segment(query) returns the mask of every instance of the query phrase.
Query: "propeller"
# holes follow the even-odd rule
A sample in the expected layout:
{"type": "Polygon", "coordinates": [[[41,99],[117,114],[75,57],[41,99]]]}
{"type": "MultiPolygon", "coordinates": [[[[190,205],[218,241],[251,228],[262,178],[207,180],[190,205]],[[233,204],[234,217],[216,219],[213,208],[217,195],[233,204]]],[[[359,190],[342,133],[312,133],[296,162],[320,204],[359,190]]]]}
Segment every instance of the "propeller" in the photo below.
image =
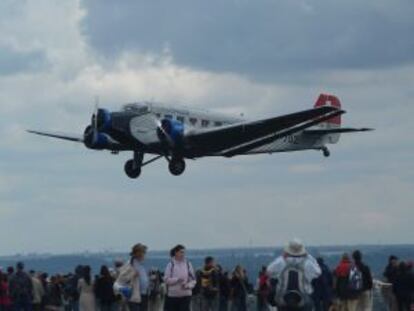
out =
{"type": "Polygon", "coordinates": [[[169,146],[173,147],[175,144],[169,133],[166,130],[161,120],[157,119],[156,121],[157,127],[159,131],[159,138],[165,138],[169,146]]]}

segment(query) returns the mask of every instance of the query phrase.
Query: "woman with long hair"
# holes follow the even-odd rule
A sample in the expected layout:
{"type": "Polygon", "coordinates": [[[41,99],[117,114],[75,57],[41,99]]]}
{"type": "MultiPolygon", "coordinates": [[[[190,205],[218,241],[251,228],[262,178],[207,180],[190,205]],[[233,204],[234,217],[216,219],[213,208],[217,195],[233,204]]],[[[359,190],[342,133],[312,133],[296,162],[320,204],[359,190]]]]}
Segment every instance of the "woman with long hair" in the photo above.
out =
{"type": "Polygon", "coordinates": [[[182,245],[176,245],[170,252],[171,259],[165,270],[164,279],[167,286],[167,295],[165,305],[165,311],[190,311],[190,306],[192,294],[192,290],[196,284],[195,274],[192,266],[185,256],[185,247],[182,245]]]}
{"type": "Polygon", "coordinates": [[[80,311],[95,311],[96,309],[95,303],[94,286],[92,280],[91,274],[91,270],[90,266],[85,266],[82,270],[82,275],[78,282],[78,290],[80,294],[79,303],[80,311]]]}

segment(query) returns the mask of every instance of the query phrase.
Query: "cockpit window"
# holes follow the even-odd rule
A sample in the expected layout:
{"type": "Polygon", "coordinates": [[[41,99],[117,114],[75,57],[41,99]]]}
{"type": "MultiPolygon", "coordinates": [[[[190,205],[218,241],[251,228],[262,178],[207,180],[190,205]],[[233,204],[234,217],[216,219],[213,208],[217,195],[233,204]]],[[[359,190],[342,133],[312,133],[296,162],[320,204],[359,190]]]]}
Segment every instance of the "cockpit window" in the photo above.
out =
{"type": "Polygon", "coordinates": [[[138,114],[144,114],[150,112],[150,108],[148,105],[142,104],[128,104],[124,106],[124,110],[128,112],[132,112],[138,114]]]}

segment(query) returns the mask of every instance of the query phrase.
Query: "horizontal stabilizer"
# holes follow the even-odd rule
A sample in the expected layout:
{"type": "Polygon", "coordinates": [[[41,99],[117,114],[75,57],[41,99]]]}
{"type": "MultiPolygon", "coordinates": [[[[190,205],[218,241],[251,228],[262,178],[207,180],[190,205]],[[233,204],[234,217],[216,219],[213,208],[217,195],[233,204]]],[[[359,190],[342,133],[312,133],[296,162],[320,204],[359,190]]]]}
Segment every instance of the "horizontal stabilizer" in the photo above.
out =
{"type": "Polygon", "coordinates": [[[59,139],[77,142],[84,142],[84,140],[83,136],[74,134],[70,134],[58,132],[43,132],[31,130],[27,130],[27,132],[38,135],[59,139]]]}
{"type": "Polygon", "coordinates": [[[305,130],[304,132],[305,134],[314,135],[336,134],[344,133],[361,132],[371,131],[375,129],[367,128],[333,128],[331,129],[323,129],[309,130],[305,130]]]}

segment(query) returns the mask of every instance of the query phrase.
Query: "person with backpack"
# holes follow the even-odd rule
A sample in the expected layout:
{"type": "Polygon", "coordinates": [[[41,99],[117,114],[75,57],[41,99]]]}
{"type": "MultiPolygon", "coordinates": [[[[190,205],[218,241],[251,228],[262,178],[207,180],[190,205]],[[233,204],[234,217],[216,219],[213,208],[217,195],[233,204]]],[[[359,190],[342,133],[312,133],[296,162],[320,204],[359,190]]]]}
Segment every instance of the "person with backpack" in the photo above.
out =
{"type": "Polygon", "coordinates": [[[283,311],[299,310],[303,311],[312,310],[313,305],[311,297],[313,290],[311,282],[321,275],[321,270],[316,260],[308,253],[303,244],[299,239],[292,239],[284,249],[284,253],[270,264],[267,269],[267,273],[271,278],[276,280],[276,285],[275,302],[278,310],[283,311]]]}
{"type": "Polygon", "coordinates": [[[10,293],[13,303],[13,307],[15,311],[32,311],[33,287],[31,278],[24,270],[24,264],[20,261],[16,266],[16,271],[11,277],[9,283],[9,287],[10,293]]]}
{"type": "Polygon", "coordinates": [[[352,255],[354,263],[354,267],[360,274],[362,280],[362,284],[356,290],[360,292],[359,294],[357,306],[357,311],[372,311],[373,303],[372,288],[373,290],[373,281],[370,269],[362,260],[362,254],[359,250],[355,250],[352,255]]]}
{"type": "Polygon", "coordinates": [[[260,311],[269,311],[268,299],[270,292],[270,279],[268,275],[267,274],[267,267],[263,266],[259,274],[256,285],[257,295],[257,310],[260,311]]]}
{"type": "Polygon", "coordinates": [[[219,274],[216,267],[214,257],[209,256],[204,259],[204,266],[199,275],[200,281],[201,307],[201,311],[217,311],[218,307],[219,299],[219,274]]]}
{"type": "Polygon", "coordinates": [[[362,277],[359,271],[355,267],[351,261],[348,253],[343,253],[341,260],[334,272],[334,285],[335,293],[338,299],[338,306],[340,311],[356,311],[357,309],[359,294],[360,296],[362,285],[362,277]]]}
{"type": "Polygon", "coordinates": [[[164,275],[164,280],[167,287],[167,295],[165,303],[165,311],[190,311],[190,307],[192,294],[192,290],[196,284],[196,278],[192,264],[185,258],[185,247],[182,245],[176,245],[170,252],[171,261],[167,264],[164,275]]]}

